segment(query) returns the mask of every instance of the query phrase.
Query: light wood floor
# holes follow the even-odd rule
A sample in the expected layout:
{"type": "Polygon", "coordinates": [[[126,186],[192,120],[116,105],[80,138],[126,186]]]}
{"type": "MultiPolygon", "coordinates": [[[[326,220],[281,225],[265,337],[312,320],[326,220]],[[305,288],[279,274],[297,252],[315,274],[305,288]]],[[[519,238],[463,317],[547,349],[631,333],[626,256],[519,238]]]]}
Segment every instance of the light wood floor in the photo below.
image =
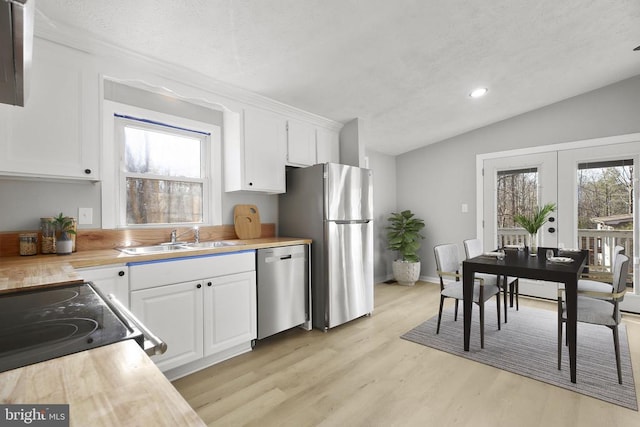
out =
{"type": "MultiPolygon", "coordinates": [[[[437,313],[439,297],[438,285],[418,282],[414,287],[380,284],[375,285],[375,310],[372,316],[359,319],[325,333],[295,329],[258,342],[253,351],[176,381],[174,385],[208,425],[241,426],[450,426],[640,426],[640,413],[400,339],[399,336],[437,313]]],[[[640,382],[640,316],[625,316],[637,390],[640,382]]],[[[520,302],[524,305],[555,309],[553,304],[521,297],[520,302]]],[[[453,309],[450,301],[446,309],[453,309]]]]}

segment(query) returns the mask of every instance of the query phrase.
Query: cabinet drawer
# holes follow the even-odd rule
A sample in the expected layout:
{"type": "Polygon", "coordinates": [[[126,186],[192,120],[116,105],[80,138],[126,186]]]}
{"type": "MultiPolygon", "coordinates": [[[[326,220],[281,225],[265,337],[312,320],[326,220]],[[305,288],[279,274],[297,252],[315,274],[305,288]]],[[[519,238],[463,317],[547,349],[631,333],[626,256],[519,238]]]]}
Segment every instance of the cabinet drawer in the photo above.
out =
{"type": "Polygon", "coordinates": [[[216,254],[176,259],[171,259],[134,263],[129,263],[130,287],[132,291],[187,281],[251,271],[255,271],[255,250],[234,253],[216,254]]]}

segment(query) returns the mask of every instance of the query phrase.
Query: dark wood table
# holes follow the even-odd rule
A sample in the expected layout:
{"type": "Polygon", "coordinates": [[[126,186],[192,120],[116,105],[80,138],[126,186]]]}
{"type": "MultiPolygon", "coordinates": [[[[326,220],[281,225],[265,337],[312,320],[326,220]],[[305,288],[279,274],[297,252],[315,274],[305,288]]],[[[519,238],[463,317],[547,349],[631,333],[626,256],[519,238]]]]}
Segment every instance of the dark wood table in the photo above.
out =
{"type": "Polygon", "coordinates": [[[560,251],[559,255],[573,258],[575,262],[564,264],[547,262],[544,254],[547,248],[539,248],[539,256],[530,256],[527,250],[506,250],[506,256],[504,260],[499,260],[495,257],[489,256],[480,256],[463,261],[463,290],[464,350],[469,351],[473,297],[474,273],[483,273],[564,283],[567,314],[567,320],[566,324],[570,361],[571,382],[576,383],[576,335],[577,313],[577,282],[586,264],[588,257],[588,250],[583,250],[579,252],[560,251]]]}

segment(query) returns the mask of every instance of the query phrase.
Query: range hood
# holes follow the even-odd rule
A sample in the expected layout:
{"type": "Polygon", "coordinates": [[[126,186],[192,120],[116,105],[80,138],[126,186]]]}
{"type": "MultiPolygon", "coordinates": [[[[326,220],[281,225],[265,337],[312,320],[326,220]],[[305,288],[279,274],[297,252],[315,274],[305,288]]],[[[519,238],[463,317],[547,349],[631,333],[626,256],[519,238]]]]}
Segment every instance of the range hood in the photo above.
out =
{"type": "Polygon", "coordinates": [[[0,0],[0,103],[24,106],[28,93],[28,75],[31,67],[33,40],[34,10],[34,0],[0,0]]]}

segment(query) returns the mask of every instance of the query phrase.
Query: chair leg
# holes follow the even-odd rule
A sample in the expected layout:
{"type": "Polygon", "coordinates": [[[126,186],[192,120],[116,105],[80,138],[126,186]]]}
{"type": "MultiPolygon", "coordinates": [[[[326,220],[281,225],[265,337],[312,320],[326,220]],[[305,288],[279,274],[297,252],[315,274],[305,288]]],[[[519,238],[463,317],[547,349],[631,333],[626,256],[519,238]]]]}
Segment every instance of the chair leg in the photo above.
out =
{"type": "Polygon", "coordinates": [[[515,293],[516,305],[516,309],[518,312],[519,308],[519,279],[517,278],[514,282],[515,293]]]}
{"type": "Polygon", "coordinates": [[[457,321],[458,311],[458,305],[459,301],[457,298],[455,301],[454,319],[454,321],[457,321]]]}
{"type": "Polygon", "coordinates": [[[438,317],[437,328],[436,334],[439,334],[440,325],[441,323],[441,319],[442,315],[444,298],[445,298],[442,294],[440,297],[440,301],[438,317]]]}
{"type": "Polygon", "coordinates": [[[515,282],[512,282],[512,283],[507,286],[509,286],[510,294],[510,307],[513,307],[514,301],[514,287],[515,282]]]}
{"type": "Polygon", "coordinates": [[[480,328],[481,348],[484,349],[484,303],[481,302],[479,305],[480,326],[480,328]]]}
{"type": "Polygon", "coordinates": [[[622,379],[621,366],[620,357],[619,338],[618,329],[617,325],[613,327],[612,326],[614,341],[614,346],[615,350],[616,360],[618,379],[619,384],[622,384],[622,379]]]}

